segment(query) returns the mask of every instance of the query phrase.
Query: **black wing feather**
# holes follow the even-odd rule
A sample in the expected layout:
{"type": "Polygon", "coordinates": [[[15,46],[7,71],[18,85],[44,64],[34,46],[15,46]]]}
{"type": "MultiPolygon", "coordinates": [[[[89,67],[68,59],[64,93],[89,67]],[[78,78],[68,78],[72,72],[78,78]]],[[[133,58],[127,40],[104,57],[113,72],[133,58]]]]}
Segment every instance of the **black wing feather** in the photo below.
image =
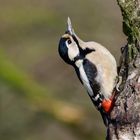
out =
{"type": "Polygon", "coordinates": [[[89,81],[89,82],[94,94],[93,96],[95,96],[99,93],[100,89],[100,85],[99,84],[95,79],[97,75],[97,69],[95,65],[88,60],[86,59],[84,59],[83,64],[84,70],[86,74],[89,81]]]}

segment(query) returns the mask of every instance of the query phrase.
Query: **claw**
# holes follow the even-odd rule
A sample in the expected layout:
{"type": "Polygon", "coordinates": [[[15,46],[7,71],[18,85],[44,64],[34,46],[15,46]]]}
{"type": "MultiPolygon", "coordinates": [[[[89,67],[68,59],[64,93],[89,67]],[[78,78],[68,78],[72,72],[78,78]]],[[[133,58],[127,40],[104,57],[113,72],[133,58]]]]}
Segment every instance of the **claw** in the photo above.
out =
{"type": "Polygon", "coordinates": [[[120,91],[120,86],[122,82],[122,77],[120,76],[118,76],[118,81],[116,83],[116,89],[119,93],[120,91]]]}

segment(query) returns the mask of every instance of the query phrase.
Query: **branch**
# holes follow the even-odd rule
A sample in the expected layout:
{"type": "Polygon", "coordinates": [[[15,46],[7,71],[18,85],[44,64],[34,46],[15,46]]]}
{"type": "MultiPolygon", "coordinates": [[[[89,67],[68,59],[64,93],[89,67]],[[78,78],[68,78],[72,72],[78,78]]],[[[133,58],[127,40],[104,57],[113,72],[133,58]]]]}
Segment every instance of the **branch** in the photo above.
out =
{"type": "Polygon", "coordinates": [[[135,140],[133,139],[139,140],[140,138],[140,85],[140,1],[138,0],[116,0],[118,1],[118,5],[120,6],[123,18],[123,29],[124,33],[128,36],[128,41],[127,45],[123,48],[119,74],[119,77],[122,77],[122,83],[120,87],[121,91],[116,95],[116,99],[114,104],[114,108],[112,110],[110,114],[110,121],[108,127],[107,140],[135,140]]]}

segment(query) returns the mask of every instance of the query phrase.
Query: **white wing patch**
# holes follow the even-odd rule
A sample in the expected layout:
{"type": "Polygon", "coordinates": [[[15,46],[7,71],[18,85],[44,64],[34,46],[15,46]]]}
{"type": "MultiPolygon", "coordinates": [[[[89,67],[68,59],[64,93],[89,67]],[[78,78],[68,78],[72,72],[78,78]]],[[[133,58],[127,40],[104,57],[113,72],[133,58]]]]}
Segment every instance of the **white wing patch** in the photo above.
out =
{"type": "Polygon", "coordinates": [[[79,60],[76,62],[76,66],[79,68],[80,76],[80,77],[82,81],[84,86],[88,92],[90,96],[93,96],[93,92],[88,79],[84,70],[83,66],[82,62],[83,64],[83,60],[79,60]]]}

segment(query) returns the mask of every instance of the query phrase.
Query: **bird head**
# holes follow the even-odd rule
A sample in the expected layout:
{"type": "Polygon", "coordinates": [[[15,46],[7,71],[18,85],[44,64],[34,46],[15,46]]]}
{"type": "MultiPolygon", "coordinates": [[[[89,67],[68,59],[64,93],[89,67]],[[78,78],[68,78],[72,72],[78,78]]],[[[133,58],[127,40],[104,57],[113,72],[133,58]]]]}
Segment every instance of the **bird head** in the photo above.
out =
{"type": "Polygon", "coordinates": [[[63,34],[59,42],[59,46],[58,50],[61,57],[65,62],[71,65],[75,65],[75,62],[80,59],[84,59],[86,55],[96,50],[94,48],[93,46],[92,48],[88,46],[86,42],[82,41],[75,33],[73,28],[72,27],[71,21],[70,18],[68,18],[67,23],[67,28],[64,35],[63,34]]]}
{"type": "Polygon", "coordinates": [[[59,48],[58,50],[61,57],[66,63],[73,65],[74,62],[76,57],[78,57],[80,54],[79,42],[80,40],[75,33],[72,27],[72,25],[70,19],[71,18],[68,18],[67,23],[67,28],[64,35],[63,34],[59,42],[59,48]]]}

